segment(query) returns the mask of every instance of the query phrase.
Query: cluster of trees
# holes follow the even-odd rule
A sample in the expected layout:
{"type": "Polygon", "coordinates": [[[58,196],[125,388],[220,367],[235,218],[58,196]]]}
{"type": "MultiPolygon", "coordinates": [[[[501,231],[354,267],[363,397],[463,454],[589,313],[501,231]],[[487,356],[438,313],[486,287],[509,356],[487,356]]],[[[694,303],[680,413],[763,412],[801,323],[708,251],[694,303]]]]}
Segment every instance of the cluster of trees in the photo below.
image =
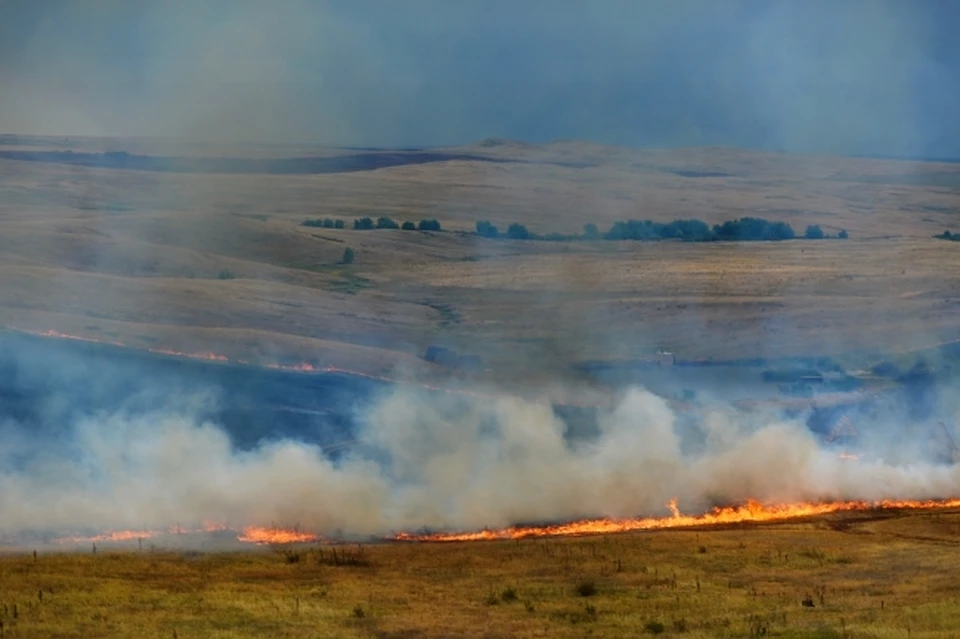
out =
{"type": "Polygon", "coordinates": [[[956,241],[960,242],[960,234],[952,234],[949,230],[945,230],[943,233],[933,236],[938,239],[942,239],[950,241],[956,241]]]}
{"type": "Polygon", "coordinates": [[[341,229],[345,228],[345,223],[343,219],[322,218],[324,219],[317,218],[319,219],[305,220],[301,225],[306,227],[327,228],[332,228],[341,229]]]}
{"type": "MultiPolygon", "coordinates": [[[[406,221],[401,224],[386,216],[382,216],[374,220],[368,216],[354,220],[352,228],[356,230],[389,229],[432,231],[441,231],[441,223],[434,219],[425,219],[418,222],[406,221]]],[[[343,229],[347,227],[343,219],[320,218],[302,221],[302,226],[311,227],[343,229]]]]}
{"type": "MultiPolygon", "coordinates": [[[[791,226],[784,222],[772,222],[761,218],[746,217],[729,221],[711,227],[704,222],[696,219],[680,220],[664,223],[647,220],[616,221],[606,233],[601,233],[594,223],[584,225],[582,234],[569,234],[553,233],[538,235],[531,232],[523,225],[516,223],[512,224],[503,232],[488,221],[476,222],[476,233],[480,236],[490,238],[527,239],[551,241],[594,240],[634,240],[638,241],[673,240],[702,242],[719,241],[776,241],[794,239],[797,235],[791,226]]],[[[819,225],[809,225],[802,237],[806,239],[831,239],[819,225]]],[[[842,229],[835,238],[848,239],[848,233],[842,229]]]]}

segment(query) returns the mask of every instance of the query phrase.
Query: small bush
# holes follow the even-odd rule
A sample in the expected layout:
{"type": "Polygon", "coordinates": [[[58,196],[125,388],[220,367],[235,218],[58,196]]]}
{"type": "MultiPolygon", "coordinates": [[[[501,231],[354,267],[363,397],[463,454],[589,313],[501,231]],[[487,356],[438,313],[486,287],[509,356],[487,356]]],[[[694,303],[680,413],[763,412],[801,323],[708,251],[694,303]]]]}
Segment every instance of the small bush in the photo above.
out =
{"type": "Polygon", "coordinates": [[[402,230],[416,230],[416,225],[414,222],[410,221],[404,221],[401,227],[402,230]]]}
{"type": "Polygon", "coordinates": [[[482,237],[495,238],[499,236],[499,231],[496,226],[487,221],[478,221],[476,224],[476,233],[482,237]]]}
{"type": "Polygon", "coordinates": [[[430,219],[428,220],[421,220],[418,225],[418,229],[422,231],[441,231],[441,226],[440,222],[434,219],[430,219]]]}
{"type": "Polygon", "coordinates": [[[594,596],[597,592],[595,583],[593,580],[585,579],[581,579],[576,583],[575,588],[576,593],[580,596],[585,597],[594,596]]]}
{"type": "Polygon", "coordinates": [[[334,228],[339,229],[343,229],[345,228],[345,224],[344,220],[340,219],[336,219],[334,222],[334,228]]]}
{"type": "Polygon", "coordinates": [[[346,264],[350,264],[354,263],[355,258],[355,254],[354,250],[350,247],[346,247],[344,250],[343,255],[341,259],[341,263],[346,264]]]}
{"type": "Polygon", "coordinates": [[[533,604],[529,601],[524,601],[524,606],[526,611],[531,613],[535,611],[535,608],[533,604]]]}
{"type": "Polygon", "coordinates": [[[646,623],[644,627],[646,631],[651,634],[660,634],[664,632],[665,628],[664,624],[658,621],[652,620],[646,623]]]}
{"type": "Polygon", "coordinates": [[[360,619],[365,617],[365,613],[362,607],[358,603],[353,609],[351,615],[356,618],[360,619]]]}
{"type": "Polygon", "coordinates": [[[291,550],[284,550],[283,553],[285,559],[287,563],[292,564],[299,563],[301,559],[301,553],[291,550]]]}
{"type": "Polygon", "coordinates": [[[512,602],[517,600],[518,598],[516,591],[511,587],[507,587],[501,594],[501,599],[505,602],[512,602]]]}
{"type": "Polygon", "coordinates": [[[841,239],[848,239],[848,232],[845,230],[841,230],[838,234],[838,238],[841,239]]]}
{"type": "Polygon", "coordinates": [[[234,275],[231,271],[227,269],[222,269],[218,274],[217,278],[220,280],[229,280],[234,279],[234,275]]]}
{"type": "Polygon", "coordinates": [[[317,552],[317,563],[328,566],[341,566],[364,567],[370,566],[370,562],[368,558],[361,547],[354,551],[344,548],[338,549],[335,547],[325,552],[321,547],[317,552]]]}

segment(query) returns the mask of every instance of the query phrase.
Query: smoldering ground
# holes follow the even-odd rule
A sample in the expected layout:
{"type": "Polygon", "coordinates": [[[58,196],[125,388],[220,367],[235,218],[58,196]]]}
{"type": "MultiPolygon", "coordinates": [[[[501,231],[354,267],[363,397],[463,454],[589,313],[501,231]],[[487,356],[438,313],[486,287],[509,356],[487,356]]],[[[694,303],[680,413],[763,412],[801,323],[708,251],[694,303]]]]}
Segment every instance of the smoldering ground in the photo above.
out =
{"type": "Polygon", "coordinates": [[[37,362],[52,363],[34,355],[34,364],[6,376],[7,391],[44,378],[43,393],[34,397],[34,410],[4,417],[0,445],[0,534],[12,537],[44,532],[158,528],[214,522],[229,526],[295,524],[318,534],[356,538],[423,529],[470,529],[583,518],[668,515],[665,504],[675,497],[686,514],[749,499],[782,502],[834,499],[943,498],[960,495],[960,469],[928,459],[923,448],[898,435],[908,426],[895,411],[871,423],[862,443],[868,453],[859,461],[840,460],[836,450],[824,447],[800,421],[786,421],[720,408],[695,416],[674,413],[667,401],[640,388],[628,388],[598,414],[595,435],[571,441],[569,428],[550,403],[497,394],[486,398],[429,392],[405,386],[375,388],[340,407],[350,413],[355,446],[335,459],[325,454],[317,432],[280,433],[270,424],[261,424],[261,437],[254,445],[242,445],[219,416],[230,395],[216,385],[172,384],[166,375],[124,376],[130,392],[111,397],[105,379],[118,371],[101,366],[101,379],[91,378],[80,360],[67,360],[45,376],[37,362]],[[77,391],[81,383],[100,389],[92,395],[77,391]]]}

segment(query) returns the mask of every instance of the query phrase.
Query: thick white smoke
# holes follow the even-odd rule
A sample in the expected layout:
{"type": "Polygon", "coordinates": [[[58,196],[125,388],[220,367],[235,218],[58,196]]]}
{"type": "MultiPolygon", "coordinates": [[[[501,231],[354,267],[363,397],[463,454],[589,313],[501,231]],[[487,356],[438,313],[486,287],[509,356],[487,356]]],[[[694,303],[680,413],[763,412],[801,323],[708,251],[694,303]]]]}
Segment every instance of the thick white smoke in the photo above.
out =
{"type": "Polygon", "coordinates": [[[676,497],[686,513],[752,498],[782,502],[823,499],[930,498],[960,496],[960,469],[920,461],[899,465],[878,461],[849,462],[822,448],[802,425],[790,423],[751,424],[735,412],[709,414],[698,422],[696,452],[686,451],[674,414],[663,399],[637,388],[628,392],[599,419],[599,437],[573,446],[564,436],[565,426],[548,404],[504,396],[491,401],[447,397],[397,390],[374,403],[364,416],[359,446],[344,458],[332,463],[318,448],[296,441],[277,442],[239,453],[219,426],[197,420],[190,405],[180,413],[116,414],[82,419],[74,426],[68,443],[52,446],[7,439],[0,454],[0,533],[128,528],[155,528],[215,521],[233,526],[300,523],[306,530],[329,535],[363,536],[418,529],[470,529],[601,516],[618,517],[666,514],[665,502],[676,497]]]}

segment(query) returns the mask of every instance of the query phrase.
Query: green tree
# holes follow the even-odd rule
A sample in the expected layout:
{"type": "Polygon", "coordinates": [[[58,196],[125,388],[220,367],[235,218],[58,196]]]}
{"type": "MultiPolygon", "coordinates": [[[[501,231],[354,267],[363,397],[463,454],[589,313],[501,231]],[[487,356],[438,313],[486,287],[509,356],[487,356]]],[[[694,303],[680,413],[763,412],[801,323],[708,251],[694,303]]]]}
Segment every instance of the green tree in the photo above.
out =
{"type": "Polygon", "coordinates": [[[337,229],[343,229],[345,228],[345,224],[344,220],[340,219],[336,219],[334,222],[334,227],[337,229]]]}
{"type": "Polygon", "coordinates": [[[512,239],[517,239],[521,240],[528,239],[530,236],[529,232],[524,225],[517,223],[512,223],[507,231],[507,236],[512,239]]]}
{"type": "Polygon", "coordinates": [[[838,238],[841,239],[848,239],[848,232],[845,230],[841,230],[838,234],[838,238]]]}
{"type": "Polygon", "coordinates": [[[368,230],[374,228],[374,221],[368,217],[364,217],[354,221],[354,229],[359,230],[368,230]]]}
{"type": "Polygon", "coordinates": [[[808,225],[805,231],[804,237],[807,239],[816,240],[823,239],[825,235],[822,229],[819,225],[808,225]]]}
{"type": "Polygon", "coordinates": [[[355,259],[355,254],[354,250],[350,247],[345,247],[342,258],[340,263],[347,264],[352,264],[355,259]]]}
{"type": "Polygon", "coordinates": [[[419,230],[424,231],[441,231],[441,226],[440,222],[435,219],[430,219],[428,220],[421,220],[418,226],[419,230]]]}
{"type": "Polygon", "coordinates": [[[376,226],[377,229],[395,229],[400,228],[398,224],[390,218],[386,216],[382,216],[377,219],[376,226]]]}
{"type": "Polygon", "coordinates": [[[593,223],[588,223],[583,226],[584,232],[584,237],[589,240],[595,240],[600,239],[600,233],[598,227],[593,223]]]}
{"type": "Polygon", "coordinates": [[[416,230],[416,225],[414,222],[410,221],[406,221],[401,225],[402,230],[416,230]]]}

